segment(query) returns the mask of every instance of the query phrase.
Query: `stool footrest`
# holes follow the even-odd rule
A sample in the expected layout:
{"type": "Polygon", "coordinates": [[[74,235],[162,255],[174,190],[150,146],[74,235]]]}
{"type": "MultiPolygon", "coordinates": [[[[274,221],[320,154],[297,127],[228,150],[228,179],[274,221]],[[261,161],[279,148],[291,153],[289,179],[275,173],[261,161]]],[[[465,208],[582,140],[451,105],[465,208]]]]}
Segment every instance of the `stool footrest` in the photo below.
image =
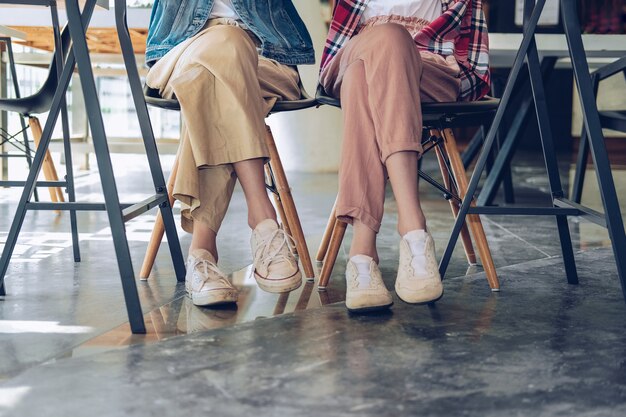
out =
{"type": "MultiPolygon", "coordinates": [[[[26,203],[26,210],[53,210],[96,211],[106,211],[106,205],[102,203],[72,202],[30,202],[26,203]]],[[[157,194],[137,203],[121,203],[120,206],[125,223],[126,222],[168,201],[168,194],[157,194]]]]}
{"type": "MultiPolygon", "coordinates": [[[[66,181],[37,181],[35,185],[38,187],[65,187],[68,185],[66,181]]],[[[0,181],[0,187],[22,187],[26,185],[26,181],[20,180],[7,180],[5,181],[0,181]]]]}
{"type": "Polygon", "coordinates": [[[140,202],[134,204],[126,208],[122,211],[124,222],[126,222],[162,204],[168,204],[168,197],[167,193],[160,193],[152,196],[140,202]]]}
{"type": "Polygon", "coordinates": [[[553,216],[558,215],[577,216],[581,215],[580,211],[577,209],[569,207],[543,207],[521,206],[473,206],[469,208],[468,213],[472,214],[495,215],[509,215],[532,216],[553,216]]]}

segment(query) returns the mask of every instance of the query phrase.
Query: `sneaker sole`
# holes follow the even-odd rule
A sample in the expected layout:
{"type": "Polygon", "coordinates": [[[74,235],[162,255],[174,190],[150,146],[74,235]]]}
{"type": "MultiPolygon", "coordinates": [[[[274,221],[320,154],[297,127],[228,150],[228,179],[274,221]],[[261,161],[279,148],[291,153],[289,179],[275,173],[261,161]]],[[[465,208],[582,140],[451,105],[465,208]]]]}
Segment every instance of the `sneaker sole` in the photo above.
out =
{"type": "Polygon", "coordinates": [[[346,306],[347,310],[351,313],[367,313],[386,310],[390,308],[394,304],[392,301],[391,303],[383,305],[375,306],[370,306],[358,308],[350,308],[346,306]]]}
{"type": "Polygon", "coordinates": [[[435,298],[430,300],[414,302],[404,300],[398,293],[397,287],[396,289],[395,287],[397,297],[405,303],[413,305],[424,305],[436,303],[438,301],[444,296],[444,292],[443,288],[441,294],[435,298]]]}
{"type": "Polygon", "coordinates": [[[278,280],[274,280],[261,277],[255,271],[254,273],[255,279],[259,287],[263,290],[267,292],[274,293],[281,293],[290,292],[295,290],[299,288],[302,284],[302,276],[299,270],[295,274],[290,277],[278,280]]]}
{"type": "Polygon", "coordinates": [[[189,291],[187,291],[187,295],[191,298],[193,304],[200,307],[215,306],[226,304],[236,303],[238,299],[238,295],[236,290],[230,289],[225,289],[221,290],[213,290],[205,294],[199,295],[195,295],[189,291]]]}

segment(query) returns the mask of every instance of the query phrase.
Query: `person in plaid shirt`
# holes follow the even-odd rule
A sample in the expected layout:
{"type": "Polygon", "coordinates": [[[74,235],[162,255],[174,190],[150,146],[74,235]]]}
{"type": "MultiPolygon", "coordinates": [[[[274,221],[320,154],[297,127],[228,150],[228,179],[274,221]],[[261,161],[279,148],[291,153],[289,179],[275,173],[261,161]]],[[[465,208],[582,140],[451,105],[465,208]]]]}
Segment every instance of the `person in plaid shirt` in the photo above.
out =
{"type": "Polygon", "coordinates": [[[320,83],[327,94],[341,99],[344,118],[344,132],[336,212],[338,218],[354,225],[354,234],[346,274],[347,285],[346,306],[351,311],[383,309],[393,305],[392,297],[384,285],[378,265],[376,238],[383,217],[386,179],[390,178],[398,208],[398,231],[401,236],[399,268],[395,284],[396,293],[405,302],[420,304],[435,301],[444,294],[434,249],[434,242],[426,227],[426,221],[419,200],[417,162],[422,150],[421,143],[422,133],[421,102],[444,102],[477,100],[486,95],[490,87],[487,27],[480,0],[337,0],[321,63],[320,83]]]}

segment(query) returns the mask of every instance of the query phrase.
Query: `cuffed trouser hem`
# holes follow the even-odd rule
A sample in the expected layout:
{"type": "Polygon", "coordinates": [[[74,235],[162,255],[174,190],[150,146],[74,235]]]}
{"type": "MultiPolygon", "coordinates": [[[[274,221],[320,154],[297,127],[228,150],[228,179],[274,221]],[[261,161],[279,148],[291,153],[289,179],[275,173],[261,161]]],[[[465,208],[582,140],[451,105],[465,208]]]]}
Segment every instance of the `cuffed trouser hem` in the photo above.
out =
{"type": "Polygon", "coordinates": [[[336,218],[349,224],[353,224],[354,218],[360,222],[365,225],[376,233],[378,233],[380,229],[382,219],[378,219],[363,209],[358,207],[336,207],[336,218]]]}
{"type": "Polygon", "coordinates": [[[393,154],[399,152],[414,152],[418,153],[418,157],[420,157],[423,151],[423,148],[420,142],[416,142],[414,139],[410,141],[384,143],[382,151],[381,160],[383,164],[386,164],[387,159],[393,154]]]}

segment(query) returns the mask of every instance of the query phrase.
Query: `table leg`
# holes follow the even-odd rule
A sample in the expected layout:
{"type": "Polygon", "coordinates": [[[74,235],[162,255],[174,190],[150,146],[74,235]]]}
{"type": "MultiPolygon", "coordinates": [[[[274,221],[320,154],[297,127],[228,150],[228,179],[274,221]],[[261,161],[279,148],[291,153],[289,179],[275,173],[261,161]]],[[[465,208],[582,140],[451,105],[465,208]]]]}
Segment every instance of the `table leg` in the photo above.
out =
{"type": "Polygon", "coordinates": [[[576,2],[569,0],[561,0],[561,11],[567,40],[570,50],[576,83],[582,107],[584,124],[590,146],[603,203],[608,231],[611,241],[623,294],[626,302],[626,258],[624,254],[626,250],[626,234],[620,208],[599,116],[594,92],[584,51],[576,6],[576,2]]]}
{"type": "MultiPolygon", "coordinates": [[[[61,115],[65,160],[66,172],[65,179],[67,184],[68,202],[76,202],[73,167],[73,161],[71,149],[71,140],[69,127],[68,112],[66,101],[64,96],[61,105],[61,115]]],[[[57,69],[58,78],[62,74],[63,59],[62,42],[57,8],[55,3],[50,5],[52,18],[57,69]]],[[[70,224],[74,261],[81,262],[76,210],[70,210],[70,224]]]]}
{"type": "MultiPolygon", "coordinates": [[[[115,181],[98,95],[93,73],[85,34],[87,26],[81,21],[81,17],[78,0],[67,0],[66,5],[68,17],[68,22],[81,83],[84,94],[87,113],[92,133],[94,149],[99,169],[106,207],[108,216],[126,303],[130,326],[133,333],[145,333],[145,327],[132,264],[119,197],[115,181]]],[[[86,7],[95,4],[95,0],[87,0],[86,7]]],[[[165,188],[165,180],[162,187],[165,188]]]]}

